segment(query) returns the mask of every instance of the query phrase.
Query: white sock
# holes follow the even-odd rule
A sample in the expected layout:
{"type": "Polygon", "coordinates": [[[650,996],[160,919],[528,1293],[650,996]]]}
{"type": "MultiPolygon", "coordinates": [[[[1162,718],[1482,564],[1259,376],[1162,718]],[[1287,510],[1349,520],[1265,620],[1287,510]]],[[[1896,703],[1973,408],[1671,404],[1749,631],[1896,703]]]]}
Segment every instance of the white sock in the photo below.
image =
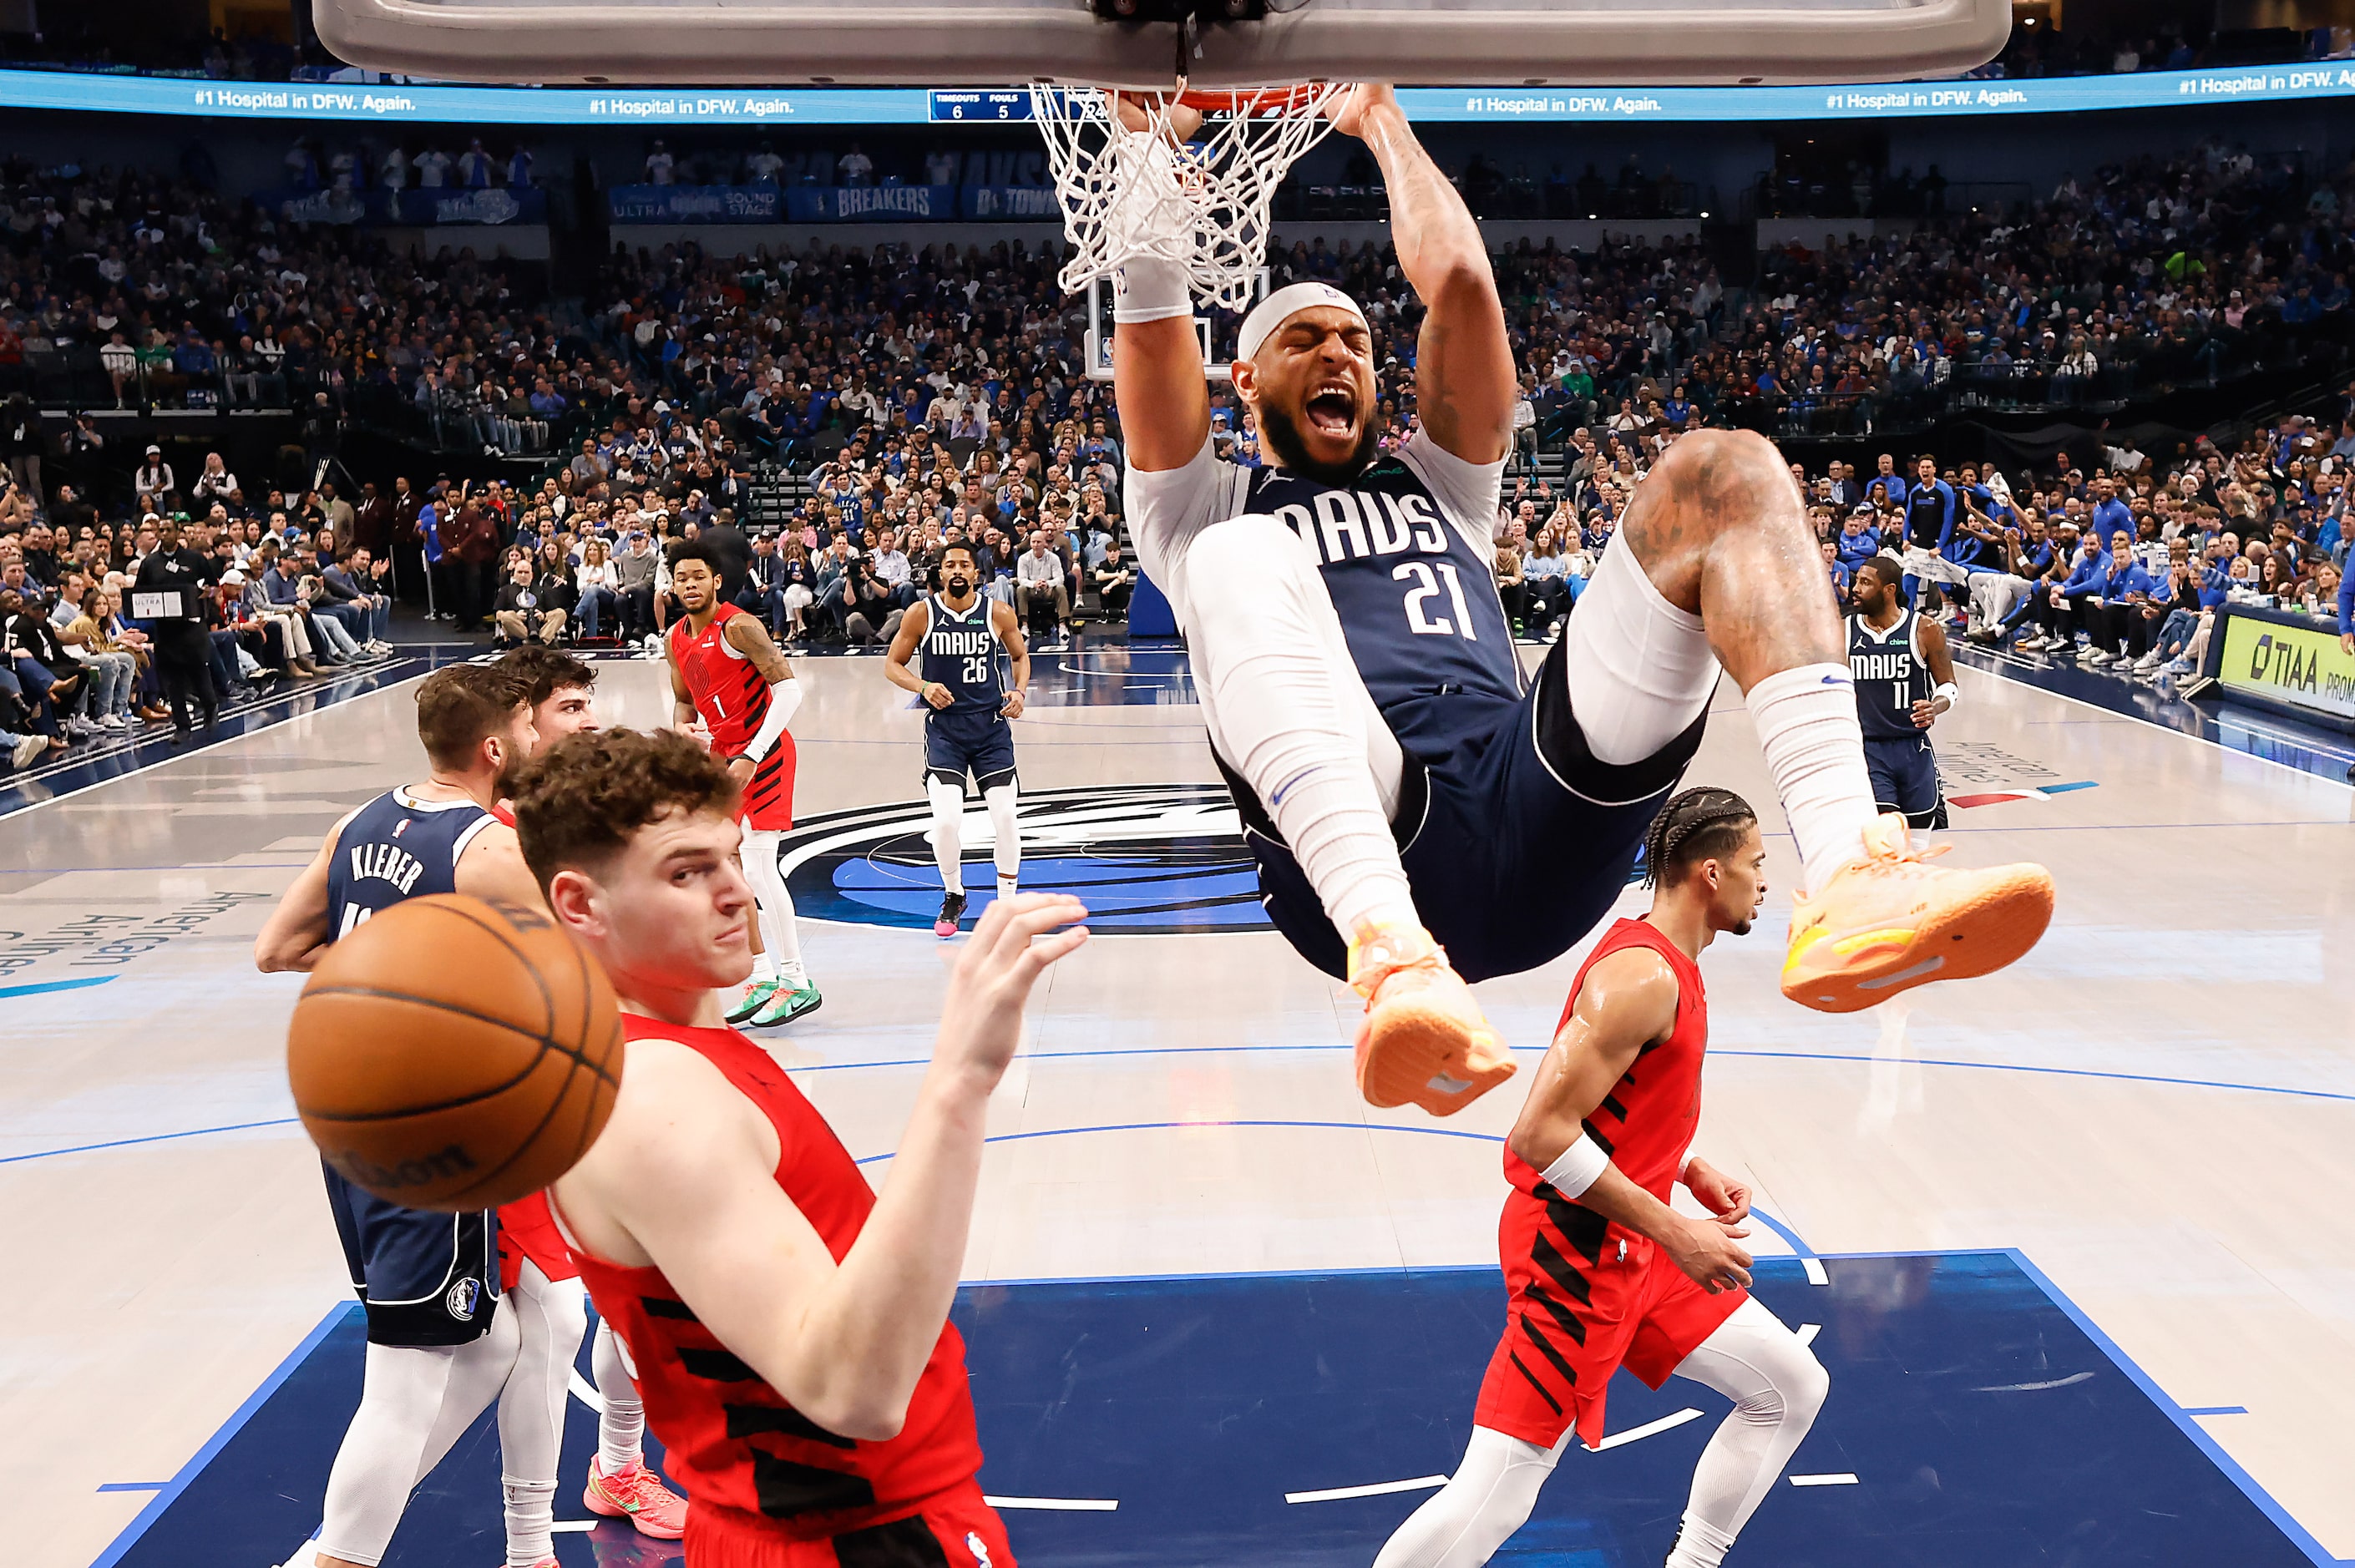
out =
{"type": "Polygon", "coordinates": [[[1771,773],[1803,860],[1806,890],[1820,890],[1838,868],[1859,855],[1863,831],[1878,815],[1861,748],[1862,738],[1851,674],[1846,663],[1820,663],[1783,671],[1756,683],[1746,697],[1771,773]]]}
{"type": "Polygon", "coordinates": [[[1359,678],[1329,597],[1298,535],[1271,516],[1248,514],[1204,529],[1187,550],[1187,580],[1205,590],[1190,595],[1192,659],[1219,752],[1253,789],[1345,940],[1368,922],[1414,927],[1421,925],[1390,826],[1403,770],[1402,753],[1359,678]]]}
{"type": "Polygon", "coordinates": [[[557,1484],[554,1480],[535,1481],[502,1475],[508,1568],[532,1568],[554,1556],[552,1534],[554,1499],[557,1484]]]}
{"type": "Polygon", "coordinates": [[[925,787],[931,809],[934,853],[944,893],[961,895],[964,892],[962,875],[961,825],[964,798],[962,787],[928,777],[925,787]]]}
{"type": "Polygon", "coordinates": [[[1676,1543],[1667,1561],[1666,1568],[1720,1568],[1734,1539],[1688,1510],[1683,1518],[1676,1543]]]}
{"type": "Polygon", "coordinates": [[[783,832],[773,830],[748,830],[744,835],[742,855],[746,877],[755,895],[765,951],[774,960],[778,979],[792,990],[806,989],[810,983],[801,958],[792,901],[778,863],[783,832]]]}
{"type": "Polygon", "coordinates": [[[592,1347],[592,1369],[603,1405],[599,1432],[600,1472],[612,1477],[641,1462],[643,1449],[644,1405],[619,1340],[601,1318],[592,1347]]]}
{"type": "Polygon", "coordinates": [[[752,982],[773,981],[777,979],[775,965],[769,953],[765,950],[753,955],[751,979],[752,982]]]}
{"type": "Polygon", "coordinates": [[[1021,854],[1018,811],[1018,789],[1014,784],[1003,784],[986,790],[984,797],[993,832],[993,856],[999,896],[1012,895],[1018,883],[1021,854]]]}

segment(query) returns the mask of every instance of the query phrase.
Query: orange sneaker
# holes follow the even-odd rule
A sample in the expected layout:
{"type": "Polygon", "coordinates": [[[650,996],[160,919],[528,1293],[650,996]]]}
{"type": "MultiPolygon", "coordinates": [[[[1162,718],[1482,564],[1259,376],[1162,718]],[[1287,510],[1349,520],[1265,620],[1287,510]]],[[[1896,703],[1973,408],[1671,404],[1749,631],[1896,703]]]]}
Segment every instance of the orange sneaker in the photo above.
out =
{"type": "Polygon", "coordinates": [[[1988,974],[2013,962],[2034,946],[2049,926],[2056,897],[2051,874],[2039,864],[2019,863],[1983,869],[1933,868],[1925,863],[1947,846],[1923,853],[1911,847],[1902,816],[1883,814],[1864,831],[1863,855],[1840,868],[1819,892],[1796,896],[1781,990],[1787,998],[1820,1012],[1843,1012],[1863,1010],[1916,985],[1988,974]]]}
{"type": "Polygon", "coordinates": [[[639,1533],[656,1540],[679,1540],[684,1534],[688,1504],[641,1462],[613,1475],[603,1474],[600,1456],[592,1454],[583,1503],[591,1512],[607,1517],[627,1517],[639,1533]]]}
{"type": "Polygon", "coordinates": [[[1349,947],[1350,986],[1366,999],[1366,1013],[1355,1043],[1358,1086],[1368,1103],[1384,1108],[1412,1102],[1437,1117],[1454,1114],[1515,1074],[1518,1065],[1505,1051],[1465,982],[1449,965],[1444,953],[1423,928],[1380,927],[1362,926],[1349,947]]]}

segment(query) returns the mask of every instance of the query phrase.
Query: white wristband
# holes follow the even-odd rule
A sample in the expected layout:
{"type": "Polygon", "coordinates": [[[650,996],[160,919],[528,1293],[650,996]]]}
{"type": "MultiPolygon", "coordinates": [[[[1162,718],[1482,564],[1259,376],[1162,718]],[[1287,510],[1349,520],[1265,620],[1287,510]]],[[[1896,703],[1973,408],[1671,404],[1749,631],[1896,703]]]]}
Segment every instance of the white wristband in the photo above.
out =
{"type": "Polygon", "coordinates": [[[1938,685],[1934,689],[1933,700],[1943,698],[1948,710],[1952,709],[1958,702],[1958,689],[1955,683],[1949,682],[1938,685]]]}
{"type": "Polygon", "coordinates": [[[1583,1194],[1610,1167],[1610,1159],[1592,1137],[1581,1136],[1543,1172],[1541,1180],[1567,1198],[1575,1199],[1583,1194]]]}
{"type": "Polygon", "coordinates": [[[1136,254],[1123,260],[1113,270],[1114,318],[1116,324],[1133,324],[1180,317],[1190,318],[1195,313],[1185,269],[1176,262],[1156,255],[1136,254]]]}

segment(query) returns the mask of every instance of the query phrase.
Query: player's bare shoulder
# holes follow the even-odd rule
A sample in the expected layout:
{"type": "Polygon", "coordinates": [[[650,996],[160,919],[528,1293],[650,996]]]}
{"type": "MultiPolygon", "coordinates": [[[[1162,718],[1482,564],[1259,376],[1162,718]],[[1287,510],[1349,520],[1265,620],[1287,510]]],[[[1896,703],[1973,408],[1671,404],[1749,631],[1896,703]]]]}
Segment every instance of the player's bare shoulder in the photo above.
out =
{"type": "Polygon", "coordinates": [[[758,615],[739,614],[729,617],[722,625],[721,633],[724,640],[759,671],[762,677],[773,683],[795,678],[790,664],[758,615]]]}

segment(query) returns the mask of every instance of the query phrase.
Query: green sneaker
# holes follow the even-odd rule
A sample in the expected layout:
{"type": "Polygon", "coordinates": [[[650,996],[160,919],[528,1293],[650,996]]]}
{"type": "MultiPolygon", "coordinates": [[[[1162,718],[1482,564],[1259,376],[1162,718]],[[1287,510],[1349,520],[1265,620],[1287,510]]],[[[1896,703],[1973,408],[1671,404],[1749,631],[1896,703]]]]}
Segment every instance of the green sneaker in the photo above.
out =
{"type": "Polygon", "coordinates": [[[726,1012],[725,1022],[731,1026],[742,1024],[755,1017],[780,992],[781,981],[773,979],[759,981],[750,986],[726,1012]]]}
{"type": "Polygon", "coordinates": [[[813,984],[795,990],[780,989],[751,1019],[750,1027],[763,1028],[785,1024],[818,1009],[822,1004],[822,995],[813,984]]]}

